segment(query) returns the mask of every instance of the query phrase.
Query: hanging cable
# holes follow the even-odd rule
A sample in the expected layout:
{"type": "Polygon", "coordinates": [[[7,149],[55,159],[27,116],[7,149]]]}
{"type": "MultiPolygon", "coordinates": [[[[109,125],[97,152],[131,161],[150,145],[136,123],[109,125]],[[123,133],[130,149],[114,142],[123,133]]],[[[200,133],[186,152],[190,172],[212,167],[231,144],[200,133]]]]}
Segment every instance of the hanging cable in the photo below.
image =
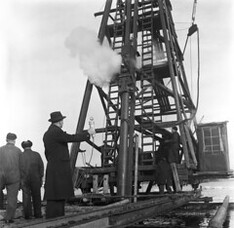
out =
{"type": "Polygon", "coordinates": [[[198,57],[198,67],[197,72],[198,70],[197,86],[197,94],[196,109],[196,113],[199,105],[200,89],[200,42],[199,33],[199,29],[197,29],[197,41],[198,57]]]}
{"type": "Polygon", "coordinates": [[[192,15],[192,24],[194,24],[195,20],[196,11],[197,1],[198,0],[194,0],[193,8],[192,15]]]}
{"type": "Polygon", "coordinates": [[[192,22],[188,32],[184,47],[183,51],[183,55],[184,55],[187,44],[189,38],[193,33],[197,31],[197,29],[198,29],[196,24],[195,23],[196,8],[197,4],[197,0],[194,0],[192,15],[192,20],[191,18],[192,22]]]}
{"type": "Polygon", "coordinates": [[[198,65],[197,72],[198,70],[197,85],[197,93],[196,104],[194,113],[189,117],[191,118],[187,118],[181,121],[178,121],[176,124],[178,125],[193,119],[195,116],[197,112],[199,104],[200,92],[200,43],[199,32],[199,28],[197,31],[197,41],[198,57],[198,65]]]}
{"type": "MultiPolygon", "coordinates": [[[[199,93],[200,75],[200,51],[199,30],[197,24],[195,24],[195,19],[197,4],[197,0],[194,0],[192,14],[191,25],[188,31],[187,38],[185,44],[184,50],[183,51],[183,55],[184,55],[188,40],[188,38],[196,32],[197,34],[197,46],[198,60],[197,58],[198,63],[198,67],[197,72],[198,70],[197,85],[197,95],[196,104],[195,108],[196,108],[195,112],[196,114],[199,102],[199,93]]],[[[193,117],[195,115],[194,113],[193,117]]]]}
{"type": "Polygon", "coordinates": [[[189,120],[192,120],[195,116],[197,112],[199,104],[200,92],[200,45],[199,30],[196,24],[195,23],[196,8],[197,4],[197,0],[194,0],[192,15],[192,22],[190,28],[189,28],[186,40],[185,45],[183,52],[183,56],[184,55],[188,40],[188,38],[196,32],[197,34],[197,51],[198,55],[197,62],[198,60],[198,65],[197,72],[198,70],[197,85],[197,96],[196,101],[195,112],[189,117],[191,118],[187,118],[181,121],[178,121],[177,124],[180,124],[189,120]]]}

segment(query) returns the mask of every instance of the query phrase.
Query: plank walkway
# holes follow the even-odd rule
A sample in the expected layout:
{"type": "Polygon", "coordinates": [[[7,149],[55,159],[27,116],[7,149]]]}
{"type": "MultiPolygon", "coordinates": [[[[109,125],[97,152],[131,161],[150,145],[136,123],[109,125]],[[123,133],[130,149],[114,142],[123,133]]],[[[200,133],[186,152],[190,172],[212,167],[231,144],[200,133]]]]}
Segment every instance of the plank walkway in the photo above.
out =
{"type": "Polygon", "coordinates": [[[81,206],[66,207],[66,216],[53,219],[37,219],[28,221],[23,219],[15,219],[15,222],[9,226],[4,226],[0,223],[0,227],[19,228],[27,227],[34,228],[44,228],[67,227],[87,228],[96,227],[108,228],[111,227],[123,227],[128,226],[145,219],[159,214],[179,207],[186,204],[191,201],[198,199],[201,195],[201,191],[191,192],[185,192],[173,194],[158,195],[152,196],[143,200],[142,198],[135,203],[131,203],[125,200],[124,199],[123,203],[112,204],[105,206],[79,207],[81,206]]]}

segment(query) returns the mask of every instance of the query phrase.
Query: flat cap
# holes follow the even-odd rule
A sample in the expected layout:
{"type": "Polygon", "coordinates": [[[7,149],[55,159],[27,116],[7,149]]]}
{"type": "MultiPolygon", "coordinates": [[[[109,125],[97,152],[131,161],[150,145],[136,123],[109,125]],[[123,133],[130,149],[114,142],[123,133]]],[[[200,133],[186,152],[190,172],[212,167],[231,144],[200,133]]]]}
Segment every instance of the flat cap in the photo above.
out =
{"type": "Polygon", "coordinates": [[[34,144],[29,140],[25,141],[24,140],[21,144],[22,148],[24,148],[24,149],[28,147],[30,147],[34,144]]]}
{"type": "Polygon", "coordinates": [[[6,137],[7,140],[15,140],[17,138],[16,134],[12,133],[8,133],[6,137]]]}

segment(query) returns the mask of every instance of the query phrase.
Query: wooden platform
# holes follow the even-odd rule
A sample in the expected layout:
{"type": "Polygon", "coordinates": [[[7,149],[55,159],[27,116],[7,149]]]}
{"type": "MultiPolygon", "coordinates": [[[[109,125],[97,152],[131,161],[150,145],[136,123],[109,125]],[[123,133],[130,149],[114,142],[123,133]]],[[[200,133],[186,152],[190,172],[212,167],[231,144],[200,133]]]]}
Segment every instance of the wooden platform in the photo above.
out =
{"type": "MultiPolygon", "coordinates": [[[[191,201],[198,199],[201,195],[200,189],[199,191],[185,192],[180,193],[159,195],[160,194],[155,194],[143,196],[139,196],[136,203],[131,203],[129,199],[125,199],[120,201],[116,203],[103,206],[92,206],[66,205],[66,216],[54,219],[50,219],[46,220],[45,218],[32,220],[26,220],[22,218],[15,219],[15,223],[7,227],[28,227],[37,228],[70,227],[88,228],[95,227],[124,227],[130,225],[148,218],[153,215],[154,216],[179,207],[186,204],[191,201]]],[[[3,223],[1,221],[1,226],[3,223]]]]}

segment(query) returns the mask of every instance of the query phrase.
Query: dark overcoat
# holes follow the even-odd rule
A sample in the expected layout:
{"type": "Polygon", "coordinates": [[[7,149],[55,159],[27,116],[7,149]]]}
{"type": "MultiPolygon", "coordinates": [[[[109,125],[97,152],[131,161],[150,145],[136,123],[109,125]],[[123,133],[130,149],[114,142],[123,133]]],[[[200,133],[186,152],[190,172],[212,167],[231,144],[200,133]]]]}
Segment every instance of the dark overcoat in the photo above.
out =
{"type": "Polygon", "coordinates": [[[62,200],[67,199],[75,195],[74,194],[70,164],[69,152],[68,147],[68,142],[78,142],[88,140],[91,136],[86,132],[72,135],[65,132],[60,128],[53,124],[51,124],[49,128],[43,137],[43,140],[45,148],[45,155],[48,162],[46,170],[45,188],[45,192],[44,199],[47,200],[62,200]]]}
{"type": "Polygon", "coordinates": [[[44,174],[44,166],[43,162],[39,153],[26,148],[20,157],[20,169],[21,181],[26,182],[24,183],[36,182],[40,183],[39,186],[41,186],[41,182],[44,174]]]}
{"type": "Polygon", "coordinates": [[[171,136],[171,139],[169,141],[168,158],[168,162],[171,163],[177,163],[178,165],[179,161],[179,157],[180,141],[180,134],[179,136],[178,132],[173,132],[171,136]]]}
{"type": "Polygon", "coordinates": [[[168,146],[167,145],[162,143],[159,147],[155,157],[156,157],[156,168],[155,172],[156,176],[155,175],[156,181],[156,183],[159,185],[165,185],[167,184],[168,186],[172,185],[172,175],[170,166],[167,160],[168,148],[168,146]]]}

